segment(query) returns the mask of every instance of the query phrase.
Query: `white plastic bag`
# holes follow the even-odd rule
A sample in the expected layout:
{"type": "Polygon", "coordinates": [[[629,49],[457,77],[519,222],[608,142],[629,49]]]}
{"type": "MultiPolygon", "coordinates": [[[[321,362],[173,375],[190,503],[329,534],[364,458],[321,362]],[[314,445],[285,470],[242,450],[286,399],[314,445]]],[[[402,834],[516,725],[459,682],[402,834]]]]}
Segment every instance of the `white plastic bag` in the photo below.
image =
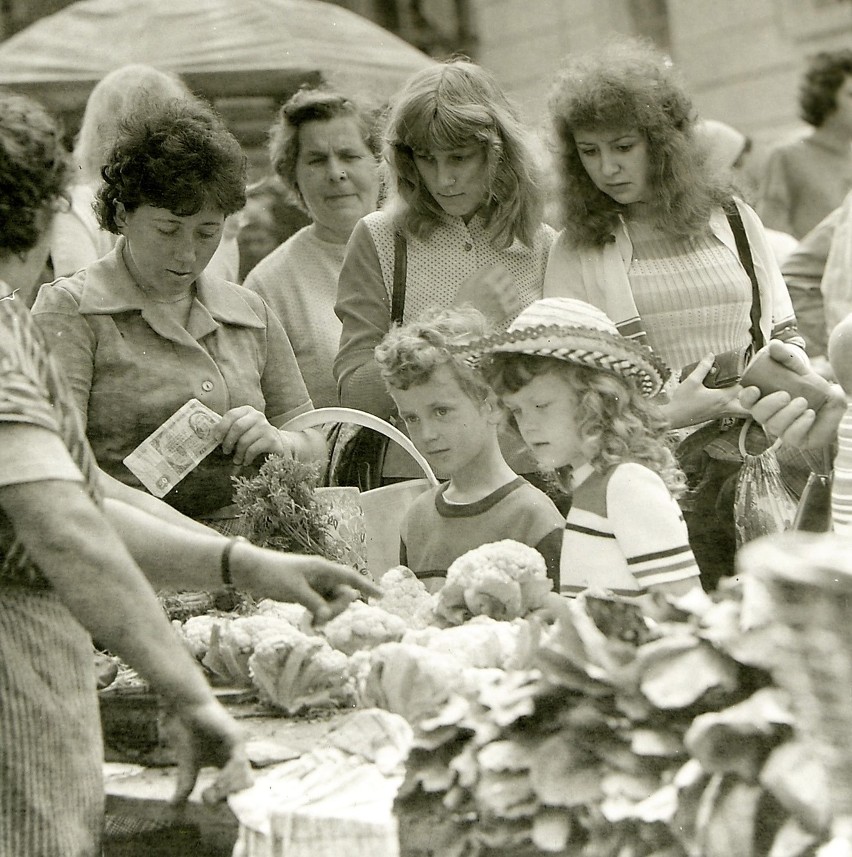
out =
{"type": "Polygon", "coordinates": [[[760,454],[750,454],[745,448],[745,438],[751,421],[747,419],[740,433],[739,446],[744,461],[737,480],[734,502],[734,518],[737,547],[759,537],[791,529],[796,515],[797,503],[784,484],[776,452],[781,440],[776,441],[760,454]]]}

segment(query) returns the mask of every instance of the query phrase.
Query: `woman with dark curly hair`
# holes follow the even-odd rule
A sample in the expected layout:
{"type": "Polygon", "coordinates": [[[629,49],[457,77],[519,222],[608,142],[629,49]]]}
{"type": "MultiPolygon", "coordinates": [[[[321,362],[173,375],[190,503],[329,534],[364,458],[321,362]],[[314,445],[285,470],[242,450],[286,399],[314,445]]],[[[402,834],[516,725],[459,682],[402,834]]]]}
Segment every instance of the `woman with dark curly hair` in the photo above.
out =
{"type": "MultiPolygon", "coordinates": [[[[760,221],[747,205],[734,196],[728,177],[716,174],[695,132],[696,117],[691,102],[669,61],[648,45],[634,40],[615,40],[597,53],[571,59],[555,84],[550,105],[558,146],[558,160],[563,188],[564,229],[551,250],[544,286],[545,295],[580,298],[604,310],[624,336],[648,343],[675,372],[662,410],[673,428],[683,428],[682,436],[713,420],[718,428],[746,415],[737,400],[738,384],[716,389],[711,371],[715,355],[741,353],[753,344],[775,337],[801,344],[787,291],[760,221]],[[748,271],[748,258],[753,261],[754,282],[748,271]]],[[[720,574],[733,571],[734,532],[730,511],[702,544],[695,520],[715,520],[718,488],[733,472],[721,462],[717,472],[704,460],[699,478],[708,510],[693,517],[693,546],[710,588],[720,574]]]]}
{"type": "Polygon", "coordinates": [[[270,132],[269,152],[273,169],[313,220],[257,264],[243,284],[266,299],[286,329],[315,407],[336,406],[337,390],[331,368],[339,344],[341,325],[334,312],[339,276],[349,238],[357,221],[378,206],[380,133],[378,111],[361,105],[339,93],[317,88],[300,90],[284,104],[270,132]]]}
{"type": "Polygon", "coordinates": [[[334,364],[341,404],[366,410],[386,418],[393,412],[393,403],[383,384],[373,352],[394,321],[412,321],[428,309],[472,305],[503,329],[525,306],[540,298],[547,256],[555,231],[542,222],[543,197],[537,163],[530,140],[511,102],[488,71],[472,62],[458,59],[425,68],[411,77],[392,102],[385,131],[385,155],[389,168],[390,201],[383,209],[362,219],[353,230],[340,276],[336,312],[342,323],[341,345],[334,364]],[[403,252],[405,259],[400,317],[392,318],[393,302],[395,271],[401,276],[403,252]]]}
{"type": "Polygon", "coordinates": [[[123,462],[126,456],[188,401],[196,399],[222,416],[213,433],[219,445],[177,484],[170,484],[164,500],[189,516],[232,520],[232,475],[251,473],[267,453],[289,453],[305,459],[323,459],[326,447],[318,432],[283,432],[280,427],[291,417],[313,407],[281,323],[261,297],[204,271],[219,244],[225,219],[245,203],[245,157],[237,141],[211,109],[198,100],[178,100],[141,109],[124,121],[105,166],[97,204],[101,226],[120,236],[114,251],[75,274],[43,287],[32,309],[65,371],[100,466],[113,477],[137,488],[142,484],[123,462]]]}
{"type": "Polygon", "coordinates": [[[852,187],[852,58],[852,49],[817,53],[811,60],[802,80],[799,93],[800,117],[814,129],[803,138],[777,146],[769,154],[761,184],[758,212],[767,227],[787,232],[800,240],[825,217],[841,204],[846,194],[852,187]]]}
{"type": "Polygon", "coordinates": [[[176,797],[178,804],[190,795],[200,766],[216,765],[224,768],[205,796],[216,801],[251,782],[242,731],[215,698],[200,669],[174,634],[143,570],[154,578],[176,573],[187,586],[219,586],[220,568],[232,576],[234,584],[256,596],[298,601],[326,620],[349,604],[352,585],[372,595],[376,589],[354,571],[316,557],[295,556],[239,543],[183,518],[152,498],[103,478],[86,443],[76,405],[19,293],[41,273],[48,252],[53,215],[62,204],[66,167],[61,131],[39,105],[21,96],[0,92],[0,343],[0,589],[0,854],[45,857],[97,857],[104,823],[103,752],[91,635],[137,670],[160,695],[179,728],[174,748],[179,760],[176,797]]]}

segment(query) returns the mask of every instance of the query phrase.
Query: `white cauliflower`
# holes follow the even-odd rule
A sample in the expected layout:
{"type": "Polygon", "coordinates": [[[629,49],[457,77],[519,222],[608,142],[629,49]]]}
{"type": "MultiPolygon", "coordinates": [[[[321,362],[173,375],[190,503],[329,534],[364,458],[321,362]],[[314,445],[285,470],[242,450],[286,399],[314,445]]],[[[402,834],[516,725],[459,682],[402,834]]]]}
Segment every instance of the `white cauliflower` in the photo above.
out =
{"type": "Polygon", "coordinates": [[[435,616],[451,625],[459,625],[474,616],[485,615],[497,620],[509,620],[521,617],[543,606],[553,583],[548,577],[544,558],[533,548],[511,539],[506,539],[477,547],[457,558],[449,567],[445,584],[436,595],[435,616]]]}
{"type": "Polygon", "coordinates": [[[404,619],[409,628],[423,628],[431,622],[434,599],[423,582],[417,578],[412,570],[400,564],[383,573],[380,582],[383,592],[382,596],[369,599],[369,603],[379,607],[404,619]]]}
{"type": "Polygon", "coordinates": [[[321,637],[294,631],[291,635],[271,636],[262,640],[249,658],[248,665],[252,680],[262,700],[293,715],[307,708],[351,706],[354,701],[354,685],[347,671],[348,659],[346,655],[334,649],[321,637]]]}
{"type": "Polygon", "coordinates": [[[417,645],[391,642],[383,644],[369,652],[358,655],[360,679],[358,702],[364,707],[378,707],[403,716],[411,725],[416,725],[424,718],[435,714],[453,692],[462,688],[465,681],[465,667],[452,656],[417,645]],[[364,662],[369,658],[369,670],[364,662]]]}
{"type": "Polygon", "coordinates": [[[341,613],[328,622],[322,630],[325,637],[335,648],[349,655],[360,649],[370,649],[382,643],[399,640],[408,628],[404,619],[377,606],[358,601],[354,601],[341,613]]]}
{"type": "Polygon", "coordinates": [[[205,657],[209,648],[214,626],[230,619],[212,615],[200,615],[188,619],[182,623],[177,620],[173,620],[172,624],[176,629],[179,635],[194,657],[200,661],[205,657]]]}
{"type": "Polygon", "coordinates": [[[301,604],[277,601],[272,599],[263,599],[256,604],[255,615],[269,616],[282,619],[289,622],[298,629],[306,633],[313,633],[312,625],[313,617],[309,610],[301,604]]]}
{"type": "Polygon", "coordinates": [[[478,616],[461,625],[442,629],[434,626],[418,630],[411,630],[404,635],[401,642],[424,646],[433,651],[448,654],[467,667],[508,669],[516,667],[516,656],[528,633],[527,622],[521,618],[510,622],[494,620],[487,616],[478,616]]]}
{"type": "Polygon", "coordinates": [[[235,618],[215,625],[211,634],[210,645],[202,663],[223,680],[242,686],[250,686],[251,682],[248,664],[249,658],[259,643],[265,639],[275,637],[290,637],[303,634],[287,620],[263,615],[252,615],[235,618]]]}

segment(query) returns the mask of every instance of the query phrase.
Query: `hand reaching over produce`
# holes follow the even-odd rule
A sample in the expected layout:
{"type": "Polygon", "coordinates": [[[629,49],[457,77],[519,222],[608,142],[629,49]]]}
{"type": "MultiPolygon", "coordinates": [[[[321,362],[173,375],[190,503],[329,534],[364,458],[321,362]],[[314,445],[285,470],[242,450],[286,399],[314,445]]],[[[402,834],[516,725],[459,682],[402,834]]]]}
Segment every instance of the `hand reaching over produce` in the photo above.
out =
{"type": "Polygon", "coordinates": [[[287,554],[257,547],[246,541],[235,542],[230,551],[229,564],[233,585],[245,592],[279,601],[300,603],[312,612],[316,623],[324,623],[340,613],[361,593],[368,597],[381,595],[381,589],[369,579],[350,568],[317,556],[307,555],[287,554]]]}
{"type": "Polygon", "coordinates": [[[177,785],[172,801],[173,805],[179,805],[188,799],[195,785],[200,769],[213,764],[221,769],[214,783],[205,790],[202,796],[205,803],[217,803],[230,794],[250,786],[252,782],[251,768],[245,749],[243,735],[236,723],[217,702],[211,700],[198,705],[176,708],[167,727],[175,747],[178,763],[177,785]]]}

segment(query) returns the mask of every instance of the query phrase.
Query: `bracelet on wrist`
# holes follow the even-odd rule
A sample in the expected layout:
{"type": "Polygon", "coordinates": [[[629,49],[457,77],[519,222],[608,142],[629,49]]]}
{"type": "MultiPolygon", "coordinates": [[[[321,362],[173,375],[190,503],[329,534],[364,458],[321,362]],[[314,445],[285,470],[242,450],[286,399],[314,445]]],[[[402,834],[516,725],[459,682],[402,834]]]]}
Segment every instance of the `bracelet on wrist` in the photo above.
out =
{"type": "Polygon", "coordinates": [[[249,540],[241,536],[236,536],[229,539],[225,545],[222,552],[220,564],[221,578],[223,584],[228,587],[233,587],[233,583],[231,565],[231,555],[235,546],[240,543],[245,543],[249,540]]]}

